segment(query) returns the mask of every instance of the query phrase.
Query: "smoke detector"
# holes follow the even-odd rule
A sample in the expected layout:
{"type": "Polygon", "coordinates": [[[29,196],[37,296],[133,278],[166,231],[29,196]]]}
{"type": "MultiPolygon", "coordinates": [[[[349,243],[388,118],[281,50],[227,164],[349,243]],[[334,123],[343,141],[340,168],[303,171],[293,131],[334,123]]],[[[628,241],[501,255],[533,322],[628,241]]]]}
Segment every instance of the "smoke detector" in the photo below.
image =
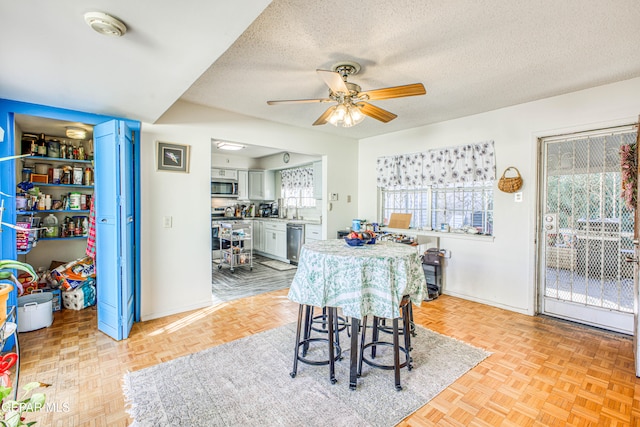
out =
{"type": "Polygon", "coordinates": [[[116,18],[101,12],[86,12],[84,16],[85,21],[92,29],[101,34],[111,36],[121,36],[125,34],[127,30],[125,24],[116,18]]]}

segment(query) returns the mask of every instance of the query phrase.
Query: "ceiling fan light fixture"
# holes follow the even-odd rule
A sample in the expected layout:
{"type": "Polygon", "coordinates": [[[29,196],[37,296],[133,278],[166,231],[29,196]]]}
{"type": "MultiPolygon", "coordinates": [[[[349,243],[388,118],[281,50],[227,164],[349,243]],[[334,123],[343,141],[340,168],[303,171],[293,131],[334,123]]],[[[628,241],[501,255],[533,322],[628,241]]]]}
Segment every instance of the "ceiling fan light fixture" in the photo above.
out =
{"type": "Polygon", "coordinates": [[[85,22],[95,31],[103,35],[120,37],[126,33],[127,29],[126,25],[121,21],[107,14],[100,12],[88,12],[84,14],[85,22]]]}
{"type": "Polygon", "coordinates": [[[237,144],[229,142],[222,141],[218,141],[217,144],[217,148],[221,150],[236,151],[243,149],[246,146],[239,144],[237,144]]]}
{"type": "Polygon", "coordinates": [[[67,137],[73,139],[83,140],[85,139],[87,135],[87,131],[85,129],[77,127],[66,127],[66,131],[65,133],[67,137]]]}
{"type": "Polygon", "coordinates": [[[363,121],[365,116],[357,105],[346,103],[337,105],[327,120],[327,122],[337,127],[351,127],[356,125],[363,121]]]}

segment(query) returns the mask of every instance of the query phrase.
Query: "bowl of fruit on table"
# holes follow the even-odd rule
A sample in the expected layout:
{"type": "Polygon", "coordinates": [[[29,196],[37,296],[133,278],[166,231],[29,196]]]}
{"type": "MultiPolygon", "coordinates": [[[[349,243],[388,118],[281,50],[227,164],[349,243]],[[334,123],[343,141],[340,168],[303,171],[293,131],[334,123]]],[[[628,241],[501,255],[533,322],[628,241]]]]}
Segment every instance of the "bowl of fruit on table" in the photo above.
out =
{"type": "Polygon", "coordinates": [[[365,244],[374,244],[376,239],[376,234],[370,231],[357,232],[353,231],[344,238],[346,243],[350,246],[361,246],[365,244]]]}

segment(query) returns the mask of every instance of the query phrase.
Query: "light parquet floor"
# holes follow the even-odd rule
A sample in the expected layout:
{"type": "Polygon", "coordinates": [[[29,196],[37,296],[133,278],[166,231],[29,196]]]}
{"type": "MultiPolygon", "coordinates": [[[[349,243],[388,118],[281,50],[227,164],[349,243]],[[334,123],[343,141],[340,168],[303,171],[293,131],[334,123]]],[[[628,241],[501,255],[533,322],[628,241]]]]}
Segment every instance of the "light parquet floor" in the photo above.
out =
{"type": "MultiPolygon", "coordinates": [[[[531,317],[448,296],[442,296],[414,310],[415,322],[428,328],[493,352],[491,356],[459,379],[430,402],[402,422],[399,426],[640,426],[640,380],[634,376],[633,343],[632,338],[583,327],[544,317],[531,317]]],[[[54,325],[46,329],[21,334],[22,358],[20,383],[39,381],[53,384],[47,391],[48,401],[57,403],[57,410],[29,415],[28,420],[37,420],[41,426],[127,426],[131,421],[127,416],[121,384],[124,374],[294,321],[298,307],[286,299],[286,289],[134,325],[131,338],[117,343],[96,330],[95,309],[79,311],[66,310],[56,313],[54,325]]],[[[347,379],[340,379],[336,387],[347,387],[347,379]]],[[[390,393],[395,392],[390,377],[390,393]]]]}

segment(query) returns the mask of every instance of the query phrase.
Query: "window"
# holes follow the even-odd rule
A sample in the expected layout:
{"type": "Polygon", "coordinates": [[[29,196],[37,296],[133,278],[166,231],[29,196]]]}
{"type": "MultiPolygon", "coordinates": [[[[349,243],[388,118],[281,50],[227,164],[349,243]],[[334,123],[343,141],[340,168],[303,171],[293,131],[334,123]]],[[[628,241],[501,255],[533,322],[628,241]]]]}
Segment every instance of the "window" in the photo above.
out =
{"type": "Polygon", "coordinates": [[[412,213],[411,228],[428,228],[439,229],[441,224],[447,224],[453,229],[469,226],[477,229],[482,234],[492,234],[493,228],[493,180],[465,183],[447,184],[417,189],[381,188],[381,218],[387,223],[392,213],[412,213]]]}
{"type": "Polygon", "coordinates": [[[380,199],[381,218],[386,224],[392,213],[412,213],[411,226],[415,228],[427,228],[438,229],[443,223],[454,229],[472,227],[485,234],[493,234],[493,184],[496,177],[494,147],[493,140],[478,143],[435,149],[423,152],[382,157],[377,159],[377,184],[380,189],[380,199]]]}
{"type": "Polygon", "coordinates": [[[314,191],[313,168],[309,166],[305,167],[287,169],[280,171],[281,175],[281,197],[284,199],[286,207],[294,207],[303,208],[316,206],[316,201],[314,197],[314,191]]]}

